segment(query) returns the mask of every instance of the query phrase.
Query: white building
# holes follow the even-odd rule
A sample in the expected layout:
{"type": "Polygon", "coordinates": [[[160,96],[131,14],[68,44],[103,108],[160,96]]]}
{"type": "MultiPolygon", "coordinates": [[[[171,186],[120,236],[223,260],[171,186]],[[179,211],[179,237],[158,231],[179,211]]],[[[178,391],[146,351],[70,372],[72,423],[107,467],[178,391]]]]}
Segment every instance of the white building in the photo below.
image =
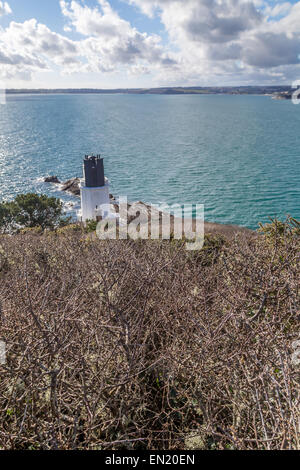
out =
{"type": "Polygon", "coordinates": [[[84,170],[84,177],[81,181],[80,187],[81,195],[81,211],[78,212],[78,217],[80,221],[85,222],[88,220],[95,220],[108,217],[110,200],[109,193],[109,181],[104,175],[104,166],[103,159],[99,155],[95,156],[85,156],[83,168],[84,170]]]}

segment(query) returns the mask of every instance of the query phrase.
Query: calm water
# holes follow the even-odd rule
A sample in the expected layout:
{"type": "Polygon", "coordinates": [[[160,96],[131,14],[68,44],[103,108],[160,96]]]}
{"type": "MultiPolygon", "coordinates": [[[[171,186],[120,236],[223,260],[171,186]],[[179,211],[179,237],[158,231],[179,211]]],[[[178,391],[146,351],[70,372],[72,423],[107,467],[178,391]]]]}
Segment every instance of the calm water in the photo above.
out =
{"type": "Polygon", "coordinates": [[[295,106],[289,101],[276,101],[260,96],[158,96],[136,95],[54,95],[43,96],[24,95],[8,97],[6,106],[0,106],[0,200],[11,198],[21,192],[36,191],[58,196],[71,205],[77,199],[62,194],[57,187],[42,183],[41,179],[46,175],[55,174],[63,180],[81,174],[82,157],[87,153],[101,153],[105,158],[106,173],[111,181],[111,191],[116,195],[127,195],[130,200],[140,200],[153,203],[205,203],[206,220],[224,223],[231,223],[256,228],[258,221],[267,221],[269,216],[284,217],[287,213],[300,218],[299,186],[300,166],[300,106],[295,106]]]}

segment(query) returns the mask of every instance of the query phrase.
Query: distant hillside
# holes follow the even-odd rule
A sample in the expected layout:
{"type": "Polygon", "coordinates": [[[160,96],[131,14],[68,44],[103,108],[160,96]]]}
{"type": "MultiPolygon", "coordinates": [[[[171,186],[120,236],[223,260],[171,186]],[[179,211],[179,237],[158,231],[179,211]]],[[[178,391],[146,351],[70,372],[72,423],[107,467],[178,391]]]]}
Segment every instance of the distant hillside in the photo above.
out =
{"type": "Polygon", "coordinates": [[[171,95],[196,94],[220,94],[243,95],[261,95],[291,92],[291,86],[238,86],[236,87],[170,87],[154,88],[110,89],[95,89],[89,88],[75,89],[8,89],[6,94],[88,94],[148,94],[171,95]]]}

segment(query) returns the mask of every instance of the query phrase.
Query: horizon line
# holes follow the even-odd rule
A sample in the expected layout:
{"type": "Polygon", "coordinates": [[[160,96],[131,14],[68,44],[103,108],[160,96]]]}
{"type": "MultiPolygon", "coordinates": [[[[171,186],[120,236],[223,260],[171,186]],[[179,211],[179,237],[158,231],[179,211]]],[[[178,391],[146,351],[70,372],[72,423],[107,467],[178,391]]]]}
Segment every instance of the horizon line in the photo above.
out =
{"type": "Polygon", "coordinates": [[[32,88],[28,87],[19,87],[5,88],[6,93],[18,91],[80,91],[84,90],[95,91],[129,91],[160,90],[174,90],[178,89],[187,90],[200,89],[198,90],[214,89],[218,89],[259,88],[292,88],[292,85],[282,84],[275,85],[216,85],[202,86],[198,85],[192,86],[169,86],[147,87],[136,87],[124,88],[120,87],[110,88],[83,87],[57,87],[53,88],[41,87],[36,87],[32,88]]]}

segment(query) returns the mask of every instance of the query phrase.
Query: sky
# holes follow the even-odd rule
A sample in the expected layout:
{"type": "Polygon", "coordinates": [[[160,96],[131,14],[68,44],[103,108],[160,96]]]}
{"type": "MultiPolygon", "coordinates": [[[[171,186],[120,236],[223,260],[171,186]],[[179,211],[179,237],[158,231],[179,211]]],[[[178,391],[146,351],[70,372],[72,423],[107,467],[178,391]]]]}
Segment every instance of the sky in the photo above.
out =
{"type": "Polygon", "coordinates": [[[300,1],[248,0],[9,0],[0,2],[0,86],[10,88],[137,88],[172,86],[206,86],[291,84],[300,78],[300,1]]]}

